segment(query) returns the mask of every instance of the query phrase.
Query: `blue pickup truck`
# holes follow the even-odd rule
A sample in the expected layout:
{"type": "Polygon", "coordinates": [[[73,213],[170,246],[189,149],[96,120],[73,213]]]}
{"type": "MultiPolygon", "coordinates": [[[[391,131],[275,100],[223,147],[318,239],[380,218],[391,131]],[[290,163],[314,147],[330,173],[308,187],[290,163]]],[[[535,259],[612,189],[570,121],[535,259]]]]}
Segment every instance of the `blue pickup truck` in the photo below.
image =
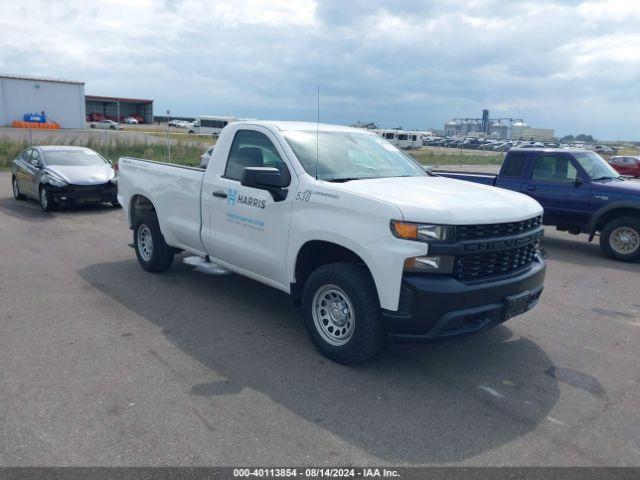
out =
{"type": "Polygon", "coordinates": [[[546,148],[542,149],[512,149],[508,153],[498,175],[468,172],[432,171],[437,175],[489,185],[520,192],[535,198],[544,207],[544,224],[555,226],[560,230],[575,234],[586,233],[591,241],[598,232],[602,250],[611,258],[622,261],[637,261],[640,257],[640,183],[620,175],[598,154],[587,150],[546,148]]]}

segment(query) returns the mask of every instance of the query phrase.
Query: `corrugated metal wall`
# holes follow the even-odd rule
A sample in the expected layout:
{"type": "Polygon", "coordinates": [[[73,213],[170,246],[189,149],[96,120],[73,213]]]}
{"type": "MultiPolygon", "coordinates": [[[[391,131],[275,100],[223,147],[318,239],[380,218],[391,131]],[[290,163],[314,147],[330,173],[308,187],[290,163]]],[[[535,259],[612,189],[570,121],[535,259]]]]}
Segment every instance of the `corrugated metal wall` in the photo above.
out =
{"type": "Polygon", "coordinates": [[[22,120],[24,114],[45,111],[49,120],[59,123],[62,128],[85,128],[85,109],[84,84],[54,82],[42,80],[22,79],[0,77],[0,124],[8,126],[15,120],[22,120]]]}

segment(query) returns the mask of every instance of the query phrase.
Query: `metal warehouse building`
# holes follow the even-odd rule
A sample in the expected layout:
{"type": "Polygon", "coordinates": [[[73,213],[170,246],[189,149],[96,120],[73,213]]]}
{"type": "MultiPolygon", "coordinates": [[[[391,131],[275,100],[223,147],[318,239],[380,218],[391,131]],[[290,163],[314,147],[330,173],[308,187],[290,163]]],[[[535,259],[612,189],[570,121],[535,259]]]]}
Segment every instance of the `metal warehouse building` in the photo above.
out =
{"type": "Polygon", "coordinates": [[[12,121],[22,121],[24,114],[45,113],[49,121],[56,122],[63,128],[85,128],[85,107],[84,82],[24,76],[0,74],[0,125],[9,126],[12,121]]]}
{"type": "Polygon", "coordinates": [[[153,100],[111,97],[88,95],[85,98],[86,102],[85,106],[88,119],[93,121],[105,118],[116,121],[122,121],[128,117],[133,117],[140,121],[148,124],[153,123],[153,100]]]}

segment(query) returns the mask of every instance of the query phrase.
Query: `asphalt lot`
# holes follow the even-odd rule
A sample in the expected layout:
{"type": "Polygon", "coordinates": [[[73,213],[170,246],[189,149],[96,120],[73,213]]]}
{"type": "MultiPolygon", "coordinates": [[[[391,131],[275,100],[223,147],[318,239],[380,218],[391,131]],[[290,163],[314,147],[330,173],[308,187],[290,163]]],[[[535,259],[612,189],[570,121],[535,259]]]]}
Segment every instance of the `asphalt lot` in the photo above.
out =
{"type": "Polygon", "coordinates": [[[43,213],[35,202],[17,202],[11,198],[9,176],[2,172],[0,182],[0,466],[57,465],[365,465],[376,464],[539,465],[640,465],[640,264],[620,264],[605,258],[595,243],[548,229],[544,245],[550,257],[545,292],[538,308],[482,335],[435,345],[391,347],[370,362],[354,367],[339,366],[322,358],[310,344],[298,315],[289,309],[288,296],[236,275],[216,276],[196,272],[179,258],[168,273],[156,276],[143,271],[136,262],[123,211],[104,206],[43,213]]]}

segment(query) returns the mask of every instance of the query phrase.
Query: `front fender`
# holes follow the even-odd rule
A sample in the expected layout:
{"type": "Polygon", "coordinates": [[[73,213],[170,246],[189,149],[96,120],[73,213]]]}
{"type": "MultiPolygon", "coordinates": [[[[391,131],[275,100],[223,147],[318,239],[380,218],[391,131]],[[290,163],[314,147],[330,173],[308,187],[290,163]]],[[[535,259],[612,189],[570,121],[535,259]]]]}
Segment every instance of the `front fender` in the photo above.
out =
{"type": "Polygon", "coordinates": [[[634,210],[640,213],[640,201],[615,201],[603,206],[593,214],[585,229],[586,232],[589,233],[589,241],[591,241],[598,229],[598,224],[603,216],[615,210],[624,209],[629,209],[634,210]]]}

